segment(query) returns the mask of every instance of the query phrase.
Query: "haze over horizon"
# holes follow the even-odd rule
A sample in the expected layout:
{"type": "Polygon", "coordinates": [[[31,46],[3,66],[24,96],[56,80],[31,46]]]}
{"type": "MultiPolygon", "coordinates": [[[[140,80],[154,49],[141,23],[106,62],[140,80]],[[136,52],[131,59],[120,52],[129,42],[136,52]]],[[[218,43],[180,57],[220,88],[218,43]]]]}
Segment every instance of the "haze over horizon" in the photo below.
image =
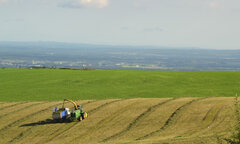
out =
{"type": "Polygon", "coordinates": [[[240,45],[238,35],[240,32],[239,24],[240,26],[240,9],[238,8],[240,1],[236,0],[180,0],[89,0],[0,0],[0,41],[50,41],[76,43],[98,44],[117,45],[135,45],[139,46],[143,45],[156,46],[181,47],[196,47],[214,49],[240,49],[240,45]]]}

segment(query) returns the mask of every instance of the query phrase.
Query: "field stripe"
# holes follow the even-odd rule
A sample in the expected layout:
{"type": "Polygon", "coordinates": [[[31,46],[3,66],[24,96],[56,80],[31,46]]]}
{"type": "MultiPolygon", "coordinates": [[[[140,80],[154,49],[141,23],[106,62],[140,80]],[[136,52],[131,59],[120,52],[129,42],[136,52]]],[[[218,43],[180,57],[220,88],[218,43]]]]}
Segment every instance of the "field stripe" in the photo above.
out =
{"type": "Polygon", "coordinates": [[[181,111],[188,106],[194,102],[204,99],[206,98],[199,98],[197,99],[192,100],[181,106],[172,113],[170,117],[169,117],[165,123],[161,128],[146,135],[138,138],[135,140],[142,140],[155,135],[158,133],[159,133],[164,130],[169,126],[170,126],[171,122],[172,122],[177,119],[178,116],[181,111]]]}
{"type": "Polygon", "coordinates": [[[192,136],[193,134],[200,133],[200,131],[204,131],[203,130],[208,128],[209,126],[213,125],[219,115],[219,114],[225,106],[224,101],[222,102],[217,104],[213,106],[209,109],[205,115],[202,120],[204,122],[197,128],[199,129],[191,130],[189,131],[183,134],[183,135],[192,136]],[[210,122],[207,121],[212,113],[214,114],[213,118],[211,120],[210,118],[210,122]]]}
{"type": "MultiPolygon", "coordinates": [[[[171,144],[196,144],[194,143],[201,144],[206,144],[210,143],[217,144],[216,141],[217,136],[224,138],[225,134],[215,135],[217,134],[212,134],[208,135],[201,136],[187,137],[177,137],[170,139],[166,140],[165,138],[165,140],[161,140],[151,141],[151,143],[158,144],[170,144],[167,142],[171,142],[171,144]],[[209,139],[213,139],[210,141],[209,143],[209,139]]],[[[219,144],[221,144],[220,142],[219,144]]]]}
{"type": "MultiPolygon", "coordinates": [[[[14,141],[14,143],[20,140],[24,137],[28,135],[29,133],[30,135],[30,131],[35,127],[31,127],[22,132],[17,136],[13,138],[13,139],[9,141],[9,143],[13,143],[14,141]]],[[[85,103],[82,105],[87,104],[91,102],[95,102],[93,101],[89,101],[85,103]]],[[[55,130],[57,131],[60,129],[55,130]]]]}
{"type": "Polygon", "coordinates": [[[97,107],[93,109],[88,112],[90,114],[94,113],[100,109],[101,109],[106,106],[110,104],[111,104],[121,101],[126,100],[124,99],[119,99],[117,100],[116,100],[105,103],[104,104],[97,107]]]}
{"type": "MultiPolygon", "coordinates": [[[[214,138],[216,140],[217,137],[220,137],[221,139],[226,138],[226,135],[222,133],[221,134],[217,133],[213,133],[215,134],[211,134],[205,135],[204,133],[204,136],[198,135],[192,135],[188,137],[184,137],[184,139],[194,139],[195,140],[197,138],[202,138],[200,139],[211,137],[209,138],[214,138]]],[[[224,117],[223,120],[221,120],[216,126],[217,128],[220,124],[221,126],[227,118],[228,117],[224,117]]],[[[231,128],[229,128],[228,132],[231,131],[231,128]]],[[[202,133],[202,131],[200,132],[196,132],[198,133],[202,133]]],[[[207,143],[206,141],[205,143],[207,143]]],[[[176,137],[175,138],[176,140],[176,137]]]]}
{"type": "Polygon", "coordinates": [[[218,109],[213,118],[210,122],[210,123],[204,125],[204,127],[196,131],[192,132],[191,132],[190,136],[194,134],[201,133],[201,131],[206,130],[204,129],[208,129],[208,127],[209,127],[214,124],[214,123],[218,117],[220,113],[225,106],[224,104],[219,108],[218,109]]]}
{"type": "MultiPolygon", "coordinates": [[[[59,104],[55,104],[48,107],[39,111],[32,113],[26,116],[11,123],[1,129],[0,128],[0,133],[4,132],[6,130],[11,127],[16,125],[32,117],[33,116],[37,115],[43,112],[47,111],[53,107],[55,107],[61,104],[62,103],[57,103],[59,104]]],[[[47,103],[45,102],[46,103],[41,103],[43,104],[47,103]]]]}
{"type": "Polygon", "coordinates": [[[105,118],[97,123],[95,127],[94,125],[94,127],[90,129],[86,132],[83,134],[82,134],[76,138],[75,138],[69,142],[68,143],[70,144],[75,143],[75,141],[74,143],[75,139],[81,139],[81,138],[90,134],[96,130],[99,129],[105,124],[109,122],[118,116],[119,116],[120,113],[122,113],[127,110],[139,103],[141,102],[138,101],[136,102],[135,102],[126,106],[125,107],[118,110],[111,115],[109,117],[105,118]]]}
{"type": "MultiPolygon", "coordinates": [[[[54,138],[66,131],[70,129],[72,127],[74,127],[77,123],[78,122],[73,122],[63,127],[61,127],[56,130],[49,135],[49,137],[42,142],[39,143],[46,143],[50,141],[54,138]]],[[[84,107],[85,105],[96,101],[89,101],[82,104],[84,107]]]]}
{"type": "Polygon", "coordinates": [[[29,134],[30,130],[29,132],[29,129],[26,130],[22,132],[11,140],[7,142],[10,143],[15,143],[21,139],[21,138],[27,134],[29,134]]]}
{"type": "Polygon", "coordinates": [[[140,121],[145,117],[150,114],[150,113],[155,111],[158,107],[162,106],[162,105],[174,100],[175,99],[177,98],[173,98],[168,100],[167,100],[159,103],[150,107],[145,111],[138,116],[137,117],[137,118],[132,121],[128,126],[127,128],[121,131],[120,132],[113,135],[101,141],[101,142],[105,142],[120,136],[125,134],[126,132],[130,130],[140,121]]]}
{"type": "MultiPolygon", "coordinates": [[[[11,140],[10,139],[9,143],[15,143],[15,142],[20,140],[22,137],[28,135],[26,134],[31,134],[29,133],[30,131],[33,127],[31,127],[22,132],[11,140]]],[[[47,108],[33,114],[30,115],[33,116],[37,114],[42,113],[46,111],[47,111],[53,107],[60,106],[58,105],[62,104],[62,101],[61,103],[55,104],[51,106],[47,107],[47,108]]]]}
{"type": "Polygon", "coordinates": [[[215,121],[220,111],[224,106],[223,102],[219,104],[214,106],[210,109],[209,110],[206,114],[203,119],[204,122],[210,114],[210,112],[211,112],[215,109],[213,108],[218,108],[220,104],[221,106],[215,115],[212,121],[215,121]]]}
{"type": "Polygon", "coordinates": [[[37,104],[41,104],[42,102],[38,103],[35,103],[24,107],[19,109],[17,109],[13,111],[7,113],[3,115],[0,115],[0,119],[3,117],[5,117],[9,115],[13,115],[11,114],[16,113],[22,111],[31,107],[37,104]]]}
{"type": "Polygon", "coordinates": [[[26,100],[25,102],[21,102],[13,104],[3,107],[1,107],[0,111],[4,110],[11,107],[17,106],[23,104],[28,103],[26,100]]]}
{"type": "MultiPolygon", "coordinates": [[[[64,127],[59,129],[59,130],[54,132],[46,139],[42,142],[39,143],[46,143],[51,141],[55,138],[65,133],[71,129],[72,128],[81,123],[77,122],[73,122],[69,124],[64,127]]],[[[121,99],[120,100],[116,100],[105,103],[89,111],[88,112],[89,115],[108,105],[119,101],[123,101],[121,99]]]]}

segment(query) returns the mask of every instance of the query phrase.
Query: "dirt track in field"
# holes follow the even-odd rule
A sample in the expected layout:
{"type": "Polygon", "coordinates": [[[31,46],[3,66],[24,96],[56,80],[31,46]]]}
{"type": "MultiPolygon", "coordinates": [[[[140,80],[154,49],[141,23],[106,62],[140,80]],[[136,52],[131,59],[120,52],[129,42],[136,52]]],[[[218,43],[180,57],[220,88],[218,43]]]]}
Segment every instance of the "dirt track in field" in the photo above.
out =
{"type": "Polygon", "coordinates": [[[60,143],[120,143],[141,143],[145,144],[152,143],[217,143],[217,135],[222,136],[226,136],[230,134],[230,127],[233,122],[233,105],[234,98],[178,98],[174,99],[170,98],[148,99],[138,98],[140,99],[128,99],[90,100],[78,101],[89,115],[89,117],[81,122],[63,123],[55,123],[50,120],[52,109],[57,106],[61,107],[62,102],[21,102],[7,103],[1,102],[0,107],[0,143],[27,143],[31,144],[60,143]]]}

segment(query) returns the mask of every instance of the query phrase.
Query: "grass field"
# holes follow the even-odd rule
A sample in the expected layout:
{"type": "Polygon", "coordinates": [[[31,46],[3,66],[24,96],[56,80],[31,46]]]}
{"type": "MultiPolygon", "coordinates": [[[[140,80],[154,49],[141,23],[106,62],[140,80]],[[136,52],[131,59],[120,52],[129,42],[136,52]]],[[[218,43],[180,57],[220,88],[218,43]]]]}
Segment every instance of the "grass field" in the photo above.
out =
{"type": "Polygon", "coordinates": [[[0,104],[0,144],[10,143],[39,144],[45,143],[52,144],[57,143],[61,144],[84,143],[98,143],[121,144],[133,144],[137,143],[144,144],[161,143],[168,144],[179,143],[184,144],[217,143],[217,137],[224,138],[229,136],[231,131],[231,125],[233,121],[233,104],[234,98],[220,97],[222,98],[149,98],[121,99],[95,100],[82,100],[77,102],[83,104],[85,111],[89,112],[89,117],[81,122],[63,123],[53,123],[47,119],[51,119],[51,110],[56,106],[61,106],[61,101],[49,102],[5,102],[0,104]]]}
{"type": "MultiPolygon", "coordinates": [[[[239,93],[240,77],[240,72],[230,71],[226,72],[206,71],[201,72],[179,71],[136,71],[114,70],[71,70],[49,69],[0,69],[0,119],[2,123],[0,125],[0,143],[33,143],[37,144],[74,143],[98,143],[121,144],[150,144],[154,143],[171,144],[211,143],[215,144],[219,142],[217,138],[225,138],[230,136],[232,131],[234,120],[234,94],[239,93]],[[54,123],[50,120],[53,107],[60,106],[65,98],[76,100],[82,105],[89,115],[87,119],[81,122],[63,123],[54,123]]],[[[66,107],[72,107],[69,103],[66,107]]]]}
{"type": "Polygon", "coordinates": [[[67,98],[75,100],[94,99],[100,100],[101,99],[124,98],[147,98],[192,97],[231,97],[240,92],[240,72],[232,71],[224,71],[220,72],[214,71],[197,71],[193,72],[189,71],[138,71],[114,70],[68,70],[46,69],[0,69],[0,101],[51,101],[60,100],[67,98]]]}

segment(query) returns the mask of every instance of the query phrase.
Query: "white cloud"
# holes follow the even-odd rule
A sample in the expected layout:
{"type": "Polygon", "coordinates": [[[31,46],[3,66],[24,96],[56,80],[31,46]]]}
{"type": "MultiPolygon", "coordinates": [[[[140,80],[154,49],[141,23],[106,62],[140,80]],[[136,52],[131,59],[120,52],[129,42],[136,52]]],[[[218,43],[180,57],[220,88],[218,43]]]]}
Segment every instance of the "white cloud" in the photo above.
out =
{"type": "Polygon", "coordinates": [[[0,0],[0,3],[7,3],[9,1],[7,0],[0,0]]]}
{"type": "Polygon", "coordinates": [[[103,8],[107,6],[108,6],[109,3],[108,0],[72,0],[74,1],[67,2],[61,5],[62,7],[73,8],[103,8]]]}
{"type": "Polygon", "coordinates": [[[221,8],[221,5],[219,3],[212,1],[213,2],[209,2],[208,5],[210,8],[221,8]]]}

